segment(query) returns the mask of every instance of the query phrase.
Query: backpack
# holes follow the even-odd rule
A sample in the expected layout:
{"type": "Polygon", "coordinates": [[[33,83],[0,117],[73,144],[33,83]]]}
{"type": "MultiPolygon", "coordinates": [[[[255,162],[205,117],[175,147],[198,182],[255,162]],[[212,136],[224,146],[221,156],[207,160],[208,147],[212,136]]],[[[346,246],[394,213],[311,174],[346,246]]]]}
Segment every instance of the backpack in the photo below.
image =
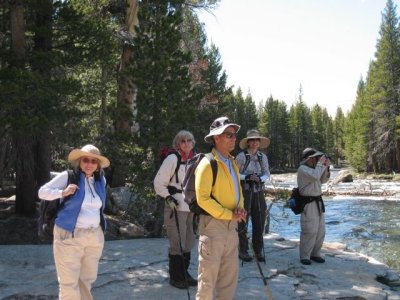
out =
{"type": "MultiPolygon", "coordinates": [[[[241,173],[242,173],[246,170],[249,165],[251,156],[248,152],[247,150],[245,151],[244,152],[246,160],[242,170],[241,169],[241,173]]],[[[264,169],[263,171],[262,157],[262,153],[258,152],[257,151],[257,156],[259,164],[260,164],[261,170],[263,173],[264,169]]]]}
{"type": "Polygon", "coordinates": [[[188,204],[190,211],[197,215],[204,214],[209,214],[200,207],[197,203],[195,187],[195,171],[197,167],[201,160],[205,157],[209,160],[211,165],[213,177],[212,188],[215,184],[218,170],[217,164],[212,153],[197,153],[188,163],[189,167],[186,171],[182,186],[183,192],[184,201],[188,204]]]}
{"type": "MultiPolygon", "coordinates": [[[[38,236],[40,241],[51,241],[53,238],[53,232],[55,221],[57,217],[58,212],[64,207],[65,201],[68,201],[72,196],[71,194],[63,199],[61,202],[61,198],[50,201],[41,199],[39,208],[38,229],[38,236]]],[[[70,184],[77,184],[78,180],[76,175],[73,170],[68,170],[68,179],[67,186],[70,184]]]]}
{"type": "Polygon", "coordinates": [[[293,188],[291,194],[291,195],[288,201],[288,205],[295,215],[297,215],[303,212],[304,208],[306,203],[303,200],[298,188],[293,188]]]}
{"type": "Polygon", "coordinates": [[[167,147],[160,149],[160,166],[168,155],[176,155],[177,157],[177,163],[176,168],[173,175],[171,176],[170,180],[170,182],[175,175],[176,181],[176,183],[179,183],[178,176],[178,172],[179,168],[182,163],[181,158],[181,156],[177,150],[173,148],[167,147]]]}

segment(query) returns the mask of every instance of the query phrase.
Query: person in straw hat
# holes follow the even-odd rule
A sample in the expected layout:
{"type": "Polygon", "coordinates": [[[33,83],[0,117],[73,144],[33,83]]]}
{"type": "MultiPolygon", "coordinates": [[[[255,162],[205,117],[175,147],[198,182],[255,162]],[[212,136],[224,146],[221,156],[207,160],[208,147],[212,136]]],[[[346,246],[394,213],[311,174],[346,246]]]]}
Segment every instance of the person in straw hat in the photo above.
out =
{"type": "Polygon", "coordinates": [[[324,218],[325,208],[324,203],[321,196],[322,192],[321,185],[330,179],[330,160],[321,152],[313,148],[305,148],[302,153],[302,161],[298,169],[297,176],[297,182],[300,193],[304,202],[306,203],[300,217],[301,230],[299,252],[301,264],[310,265],[312,260],[318,263],[324,263],[325,259],[321,257],[320,251],[322,247],[325,235],[325,216],[324,218]]]}
{"type": "Polygon", "coordinates": [[[39,198],[50,201],[60,198],[65,201],[58,213],[55,223],[54,230],[53,251],[59,285],[59,299],[93,299],[91,292],[91,286],[97,277],[98,265],[104,247],[104,232],[106,228],[106,223],[104,212],[106,198],[105,181],[102,170],[110,165],[109,159],[101,155],[99,149],[92,145],[86,145],[80,149],[73,149],[68,156],[68,160],[72,165],[77,184],[68,183],[68,171],[61,172],[38,190],[39,198]]]}
{"type": "Polygon", "coordinates": [[[263,252],[263,235],[266,216],[266,204],[264,196],[264,182],[269,179],[270,175],[268,159],[266,155],[258,150],[265,149],[269,146],[270,142],[268,138],[261,136],[257,130],[253,129],[247,132],[246,137],[241,140],[239,144],[240,148],[244,150],[237,155],[236,160],[239,167],[242,188],[244,196],[244,207],[248,214],[246,223],[239,224],[239,257],[244,261],[251,261],[252,259],[248,252],[247,225],[248,220],[251,216],[252,230],[252,247],[255,256],[258,261],[265,261],[265,257],[263,252]]]}
{"type": "Polygon", "coordinates": [[[226,117],[219,117],[212,122],[209,133],[203,140],[213,145],[212,153],[217,164],[217,174],[213,186],[213,173],[211,163],[205,156],[199,163],[195,172],[195,185],[197,204],[207,213],[200,215],[198,228],[199,234],[199,255],[198,278],[199,282],[196,299],[234,299],[239,273],[237,223],[244,222],[247,214],[243,208],[243,198],[240,184],[239,171],[234,159],[230,153],[234,150],[237,136],[240,126],[232,122],[226,117]]]}

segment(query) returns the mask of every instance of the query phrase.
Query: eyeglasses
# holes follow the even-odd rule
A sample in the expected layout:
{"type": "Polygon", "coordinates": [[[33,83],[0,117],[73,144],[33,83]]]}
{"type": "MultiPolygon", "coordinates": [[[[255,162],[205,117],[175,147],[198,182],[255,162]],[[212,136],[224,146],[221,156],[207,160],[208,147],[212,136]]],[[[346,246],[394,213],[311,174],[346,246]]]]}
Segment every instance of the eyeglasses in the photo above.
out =
{"type": "Polygon", "coordinates": [[[256,141],[260,142],[260,139],[256,138],[257,139],[248,139],[247,142],[256,141]]]}
{"type": "Polygon", "coordinates": [[[89,163],[94,164],[98,164],[98,160],[96,159],[91,159],[87,157],[85,157],[81,159],[82,162],[87,164],[89,163]]]}
{"type": "Polygon", "coordinates": [[[190,139],[185,139],[187,140],[184,139],[180,141],[182,142],[180,143],[190,143],[194,140],[190,139]]]}
{"type": "Polygon", "coordinates": [[[227,138],[232,139],[237,137],[237,133],[235,132],[224,132],[221,134],[224,134],[227,138]]]}

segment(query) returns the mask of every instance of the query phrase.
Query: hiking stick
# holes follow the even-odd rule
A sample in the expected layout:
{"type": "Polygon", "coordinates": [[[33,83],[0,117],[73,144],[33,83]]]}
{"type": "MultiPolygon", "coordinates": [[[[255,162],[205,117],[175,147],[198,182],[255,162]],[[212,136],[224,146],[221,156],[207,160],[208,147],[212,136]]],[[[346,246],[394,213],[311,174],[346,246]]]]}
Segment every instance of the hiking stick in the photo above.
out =
{"type": "MultiPolygon", "coordinates": [[[[267,298],[270,300],[272,300],[272,294],[267,282],[267,281],[264,275],[260,264],[258,260],[256,259],[255,259],[259,272],[262,278],[266,294],[267,298]]],[[[255,255],[254,249],[251,243],[251,249],[253,253],[254,257],[255,255]]]]}
{"type": "MultiPolygon", "coordinates": [[[[251,243],[249,234],[248,229],[248,225],[249,221],[248,223],[250,217],[252,204],[252,195],[253,197],[252,193],[250,193],[249,206],[249,208],[247,212],[246,221],[246,228],[245,226],[246,233],[246,237],[248,244],[251,243]]],[[[244,263],[244,262],[242,259],[242,267],[244,263]]],[[[246,251],[248,250],[246,249],[245,249],[246,251]]]]}
{"type": "MultiPolygon", "coordinates": [[[[257,203],[259,214],[260,223],[261,231],[260,230],[262,237],[262,248],[264,259],[264,266],[266,263],[265,250],[263,236],[265,220],[263,223],[262,220],[262,214],[260,205],[259,192],[257,192],[257,203]]],[[[265,199],[264,200],[265,202],[265,199]]]]}
{"type": "Polygon", "coordinates": [[[188,300],[190,300],[190,297],[188,280],[185,267],[185,263],[183,254],[183,250],[181,237],[180,232],[179,222],[176,208],[174,208],[173,211],[174,217],[175,215],[175,220],[178,234],[178,238],[180,250],[181,257],[182,261],[183,273],[184,275],[187,292],[188,300]]]}

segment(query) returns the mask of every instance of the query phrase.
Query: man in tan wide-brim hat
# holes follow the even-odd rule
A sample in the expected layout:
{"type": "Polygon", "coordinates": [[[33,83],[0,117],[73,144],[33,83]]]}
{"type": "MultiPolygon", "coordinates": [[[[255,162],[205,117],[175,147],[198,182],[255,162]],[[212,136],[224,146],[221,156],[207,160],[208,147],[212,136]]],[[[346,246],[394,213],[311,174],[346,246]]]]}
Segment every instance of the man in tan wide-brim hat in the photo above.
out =
{"type": "MultiPolygon", "coordinates": [[[[266,217],[266,203],[264,197],[264,183],[270,176],[268,159],[266,155],[258,150],[261,148],[265,149],[269,146],[270,142],[268,138],[261,136],[257,130],[253,129],[247,132],[246,137],[241,140],[239,144],[240,148],[244,150],[237,155],[236,160],[239,167],[241,183],[244,197],[244,207],[247,212],[247,223],[250,216],[252,223],[252,246],[254,254],[257,260],[261,261],[265,261],[263,241],[264,224],[266,217]]],[[[252,259],[248,252],[247,225],[244,223],[239,223],[239,257],[244,261],[251,261],[252,259]]]]}

